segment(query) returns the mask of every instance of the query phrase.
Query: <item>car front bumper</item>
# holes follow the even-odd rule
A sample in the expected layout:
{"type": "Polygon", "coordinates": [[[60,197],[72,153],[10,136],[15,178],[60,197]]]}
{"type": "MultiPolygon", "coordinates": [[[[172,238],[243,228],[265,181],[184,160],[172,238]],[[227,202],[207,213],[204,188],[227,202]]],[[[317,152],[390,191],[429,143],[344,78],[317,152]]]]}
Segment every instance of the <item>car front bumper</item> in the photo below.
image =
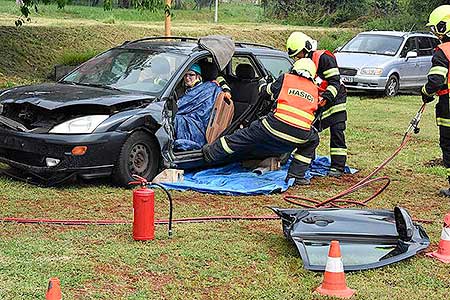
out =
{"type": "Polygon", "coordinates": [[[72,174],[79,175],[84,178],[92,178],[106,176],[110,174],[119,155],[121,147],[128,135],[128,132],[114,132],[74,135],[44,134],[36,134],[14,131],[0,128],[0,162],[6,163],[10,166],[42,179],[58,178],[72,174]],[[83,155],[72,155],[72,149],[77,146],[86,146],[88,151],[83,155]],[[59,159],[59,163],[54,166],[48,166],[46,162],[47,158],[59,159]]]}
{"type": "Polygon", "coordinates": [[[358,75],[354,76],[341,76],[341,79],[347,89],[361,90],[384,91],[387,83],[388,77],[372,76],[365,76],[358,75]]]}

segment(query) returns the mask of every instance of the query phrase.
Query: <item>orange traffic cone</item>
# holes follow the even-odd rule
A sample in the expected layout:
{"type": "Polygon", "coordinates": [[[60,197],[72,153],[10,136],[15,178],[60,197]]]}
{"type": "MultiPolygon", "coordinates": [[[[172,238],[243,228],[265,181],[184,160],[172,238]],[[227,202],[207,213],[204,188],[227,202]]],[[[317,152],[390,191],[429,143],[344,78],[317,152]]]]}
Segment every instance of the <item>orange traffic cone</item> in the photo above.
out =
{"type": "Polygon", "coordinates": [[[442,230],[441,237],[438,247],[438,250],[433,252],[426,253],[427,256],[433,257],[445,263],[450,263],[450,213],[449,213],[445,215],[444,220],[444,225],[442,230]]]}
{"type": "Polygon", "coordinates": [[[332,240],[331,243],[327,260],[324,276],[323,282],[315,291],[322,295],[332,296],[342,298],[350,298],[356,291],[347,287],[345,277],[341,255],[339,243],[340,242],[332,240]]]}
{"type": "Polygon", "coordinates": [[[48,289],[46,293],[46,300],[61,300],[62,298],[61,290],[60,285],[60,281],[59,279],[55,277],[56,278],[52,278],[49,280],[48,289]]]}

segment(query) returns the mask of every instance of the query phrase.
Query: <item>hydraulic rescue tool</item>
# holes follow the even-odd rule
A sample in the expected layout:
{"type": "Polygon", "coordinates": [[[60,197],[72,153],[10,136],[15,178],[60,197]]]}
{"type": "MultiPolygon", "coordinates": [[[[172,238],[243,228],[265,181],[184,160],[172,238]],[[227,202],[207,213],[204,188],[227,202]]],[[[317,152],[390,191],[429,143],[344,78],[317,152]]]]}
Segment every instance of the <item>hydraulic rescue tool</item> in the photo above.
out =
{"type": "Polygon", "coordinates": [[[154,212],[155,198],[155,194],[153,190],[148,187],[156,186],[164,190],[169,200],[169,211],[168,234],[170,238],[172,234],[172,223],[173,205],[170,193],[161,185],[154,183],[148,182],[147,179],[137,175],[131,175],[137,181],[130,182],[129,185],[140,185],[140,188],[133,191],[133,240],[154,240],[155,224],[154,212]]]}

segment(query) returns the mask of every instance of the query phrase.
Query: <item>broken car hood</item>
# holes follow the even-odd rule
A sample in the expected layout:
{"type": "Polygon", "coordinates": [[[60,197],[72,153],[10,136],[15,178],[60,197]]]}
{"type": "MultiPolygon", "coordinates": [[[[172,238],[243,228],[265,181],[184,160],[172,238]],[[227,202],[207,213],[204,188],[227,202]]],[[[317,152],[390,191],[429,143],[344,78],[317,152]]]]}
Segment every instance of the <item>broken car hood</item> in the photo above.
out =
{"type": "Polygon", "coordinates": [[[325,270],[329,246],[332,239],[340,242],[344,271],[352,271],[370,269],[380,267],[406,259],[429,247],[430,241],[425,231],[420,225],[414,224],[406,210],[396,207],[394,211],[382,210],[336,209],[324,209],[308,210],[272,208],[282,219],[283,232],[287,239],[295,244],[300,254],[305,268],[314,271],[321,271],[325,270]]]}
{"type": "Polygon", "coordinates": [[[7,90],[0,93],[0,103],[5,104],[9,103],[22,104],[27,103],[50,110],[76,105],[94,105],[111,106],[123,103],[137,101],[148,100],[149,102],[155,98],[144,94],[124,92],[94,87],[56,83],[35,85],[19,87],[7,90]]]}

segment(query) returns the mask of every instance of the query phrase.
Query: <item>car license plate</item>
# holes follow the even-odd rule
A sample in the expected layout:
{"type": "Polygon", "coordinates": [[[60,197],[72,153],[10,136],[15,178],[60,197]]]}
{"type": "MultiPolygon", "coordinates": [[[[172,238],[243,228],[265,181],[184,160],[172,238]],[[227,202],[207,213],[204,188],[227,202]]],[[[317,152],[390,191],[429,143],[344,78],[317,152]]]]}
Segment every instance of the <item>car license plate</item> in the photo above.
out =
{"type": "Polygon", "coordinates": [[[353,79],[355,78],[348,76],[341,76],[341,80],[345,83],[349,83],[353,82],[353,79]]]}

